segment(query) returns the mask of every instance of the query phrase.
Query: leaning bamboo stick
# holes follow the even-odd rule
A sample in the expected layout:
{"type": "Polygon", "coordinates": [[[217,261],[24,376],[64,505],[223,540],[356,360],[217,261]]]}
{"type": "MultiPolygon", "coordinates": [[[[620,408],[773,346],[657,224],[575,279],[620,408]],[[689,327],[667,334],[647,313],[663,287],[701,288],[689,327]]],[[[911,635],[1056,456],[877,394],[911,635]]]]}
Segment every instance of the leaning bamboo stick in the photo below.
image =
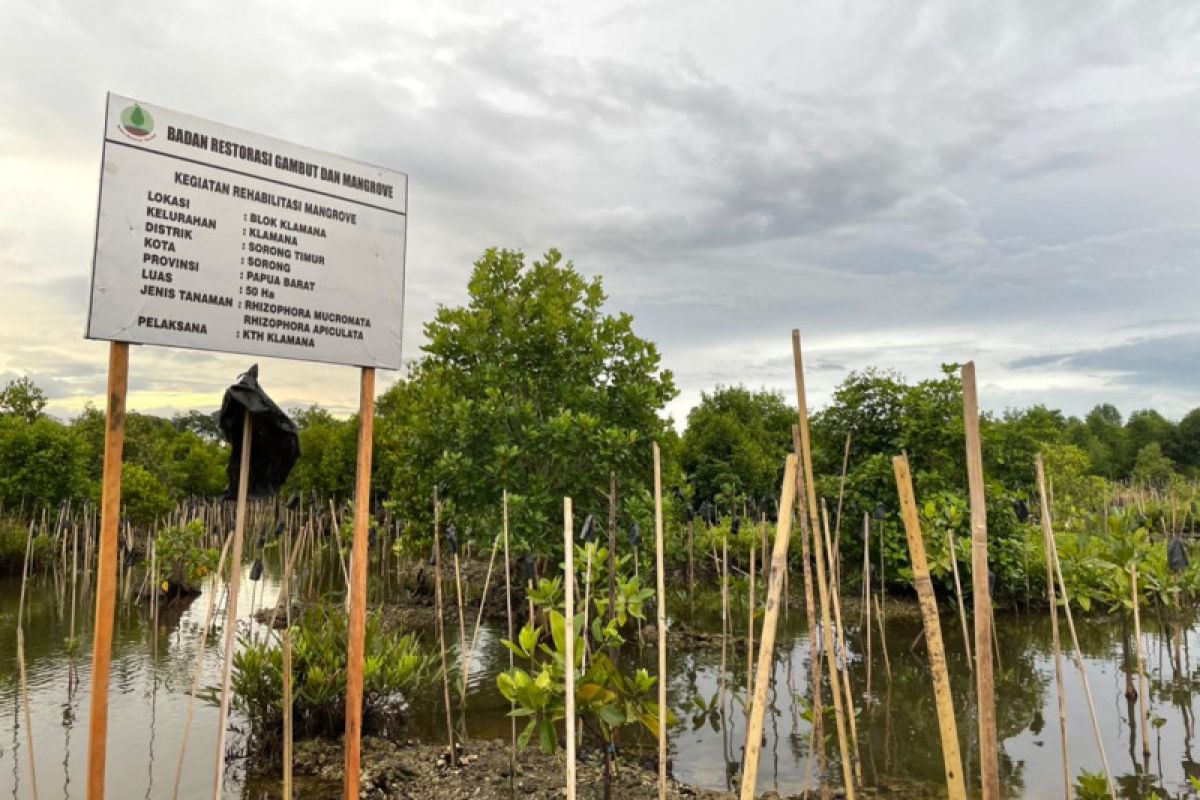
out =
{"type": "Polygon", "coordinates": [[[952,529],[947,527],[947,545],[949,551],[955,588],[958,613],[962,628],[964,647],[966,653],[968,669],[973,672],[974,666],[964,600],[957,560],[957,550],[955,537],[952,529]]]}
{"type": "Polygon", "coordinates": [[[754,800],[758,767],[761,750],[764,717],[771,672],[774,664],[776,631],[783,584],[783,575],[787,569],[787,558],[790,541],[796,484],[797,460],[795,454],[790,454],[786,461],[776,533],[770,564],[769,580],[753,699],[751,703],[744,750],[745,755],[740,800],[754,800]]]}
{"type": "Polygon", "coordinates": [[[1053,544],[1053,534],[1045,488],[1044,464],[1039,454],[1035,461],[1040,503],[1040,518],[1043,535],[1047,585],[1047,598],[1050,610],[1052,641],[1055,657],[1055,670],[1061,746],[1061,754],[1064,784],[1064,796],[1066,800],[1072,800],[1074,793],[1073,783],[1071,777],[1069,757],[1069,746],[1062,658],[1058,620],[1058,610],[1051,555],[1053,544]]]}
{"type": "Polygon", "coordinates": [[[832,580],[837,573],[836,562],[830,542],[830,526],[827,506],[823,504],[822,511],[825,551],[830,560],[829,569],[831,584],[830,590],[836,627],[836,642],[842,662],[842,687],[845,697],[847,719],[848,719],[854,758],[854,766],[856,781],[862,785],[861,761],[857,732],[856,716],[849,674],[849,656],[845,641],[840,601],[840,593],[838,583],[832,580]]]}
{"type": "Polygon", "coordinates": [[[20,688],[22,699],[23,716],[26,733],[28,762],[32,799],[37,800],[38,794],[34,750],[34,742],[31,721],[31,713],[28,692],[24,650],[24,605],[34,533],[32,524],[27,539],[22,572],[22,580],[18,610],[16,645],[20,688]]]}
{"type": "Polygon", "coordinates": [[[747,635],[747,652],[746,699],[745,714],[750,714],[750,701],[753,693],[754,667],[753,655],[754,651],[754,622],[756,602],[755,579],[756,574],[755,541],[752,537],[750,545],[749,558],[747,606],[748,610],[747,635]]]}
{"type": "MultiPolygon", "coordinates": [[[[508,502],[507,489],[503,489],[502,498],[502,533],[504,541],[505,590],[506,602],[507,630],[509,641],[515,641],[511,584],[510,548],[509,535],[508,502]]],[[[516,725],[516,718],[510,715],[511,731],[510,766],[509,774],[510,778],[510,789],[515,775],[516,747],[517,740],[516,725]]],[[[510,673],[514,668],[514,653],[509,649],[508,654],[510,673]]],[[[510,702],[510,711],[515,709],[515,700],[510,702]]]]}
{"type": "MultiPolygon", "coordinates": [[[[1117,794],[1103,741],[1093,698],[1071,610],[1069,597],[1065,584],[1054,538],[1050,536],[1048,541],[1050,546],[1050,556],[1053,560],[1059,590],[1062,596],[1062,603],[1072,641],[1075,663],[1079,672],[1088,706],[1094,735],[1112,800],[1117,800],[1117,794]]],[[[1053,506],[1053,496],[1047,492],[1051,509],[1053,506]]]]}
{"type": "Polygon", "coordinates": [[[951,694],[937,606],[930,578],[907,458],[902,455],[893,458],[894,471],[911,558],[914,580],[922,615],[930,669],[932,676],[942,745],[948,796],[952,800],[965,800],[966,794],[953,702],[951,694]]]}
{"type": "Polygon", "coordinates": [[[457,755],[452,710],[448,668],[447,663],[443,611],[440,535],[440,504],[436,487],[434,491],[434,555],[435,589],[435,609],[443,687],[444,702],[449,743],[449,762],[452,767],[457,767],[457,755]]]}
{"type": "Polygon", "coordinates": [[[655,528],[656,546],[656,605],[658,649],[658,765],[658,800],[666,800],[667,774],[667,710],[666,603],[664,557],[664,530],[661,479],[661,455],[659,446],[656,441],[652,446],[654,473],[655,528]]]}
{"type": "Polygon", "coordinates": [[[464,669],[464,695],[465,692],[478,642],[478,638],[488,594],[491,578],[501,538],[498,534],[494,541],[480,601],[477,617],[472,635],[470,648],[466,655],[466,663],[464,669]]]}
{"type": "Polygon", "coordinates": [[[1149,721],[1148,714],[1148,687],[1145,674],[1143,641],[1141,635],[1138,586],[1138,572],[1136,563],[1130,565],[1132,604],[1136,653],[1136,664],[1138,672],[1139,686],[1139,708],[1141,720],[1142,736],[1142,751],[1144,759],[1148,761],[1151,756],[1149,721]]]}

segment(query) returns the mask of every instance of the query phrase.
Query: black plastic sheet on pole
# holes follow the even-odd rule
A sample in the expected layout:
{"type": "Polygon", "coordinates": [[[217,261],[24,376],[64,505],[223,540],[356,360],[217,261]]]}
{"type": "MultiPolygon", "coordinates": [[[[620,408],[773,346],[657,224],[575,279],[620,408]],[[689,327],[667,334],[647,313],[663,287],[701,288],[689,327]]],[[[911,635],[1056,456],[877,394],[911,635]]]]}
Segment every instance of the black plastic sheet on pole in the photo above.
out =
{"type": "Polygon", "coordinates": [[[227,497],[235,497],[239,480],[242,436],[245,413],[249,412],[252,422],[250,460],[248,482],[248,496],[259,498],[269,496],[277,492],[286,480],[300,453],[298,427],[271,399],[258,384],[258,366],[254,365],[226,390],[219,414],[219,425],[222,435],[232,448],[227,468],[228,483],[227,497]]]}

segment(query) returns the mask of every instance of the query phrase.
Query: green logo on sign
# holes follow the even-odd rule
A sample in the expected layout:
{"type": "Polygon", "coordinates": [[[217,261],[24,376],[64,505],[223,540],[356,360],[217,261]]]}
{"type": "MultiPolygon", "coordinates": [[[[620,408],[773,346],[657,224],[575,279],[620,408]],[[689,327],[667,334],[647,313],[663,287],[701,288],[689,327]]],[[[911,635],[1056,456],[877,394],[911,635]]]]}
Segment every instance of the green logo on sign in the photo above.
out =
{"type": "Polygon", "coordinates": [[[120,118],[121,122],[120,126],[124,133],[135,139],[144,140],[152,136],[155,122],[149,112],[144,109],[137,103],[124,109],[120,118]]]}

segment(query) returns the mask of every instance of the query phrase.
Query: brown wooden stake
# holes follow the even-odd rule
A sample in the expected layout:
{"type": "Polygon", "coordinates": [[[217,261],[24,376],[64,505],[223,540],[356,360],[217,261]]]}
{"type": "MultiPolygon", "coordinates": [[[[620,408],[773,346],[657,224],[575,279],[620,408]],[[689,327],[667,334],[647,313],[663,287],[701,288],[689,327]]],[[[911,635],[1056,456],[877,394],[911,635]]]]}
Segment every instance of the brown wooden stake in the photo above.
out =
{"type": "Polygon", "coordinates": [[[470,648],[466,655],[466,663],[464,669],[464,694],[469,678],[474,657],[477,647],[480,628],[490,586],[490,582],[497,554],[502,537],[497,536],[494,541],[480,601],[477,617],[473,630],[470,648]]]}
{"type": "Polygon", "coordinates": [[[573,543],[573,511],[571,498],[565,497],[563,507],[564,521],[563,525],[564,543],[565,604],[564,625],[565,709],[566,769],[566,800],[576,800],[576,725],[575,702],[575,668],[574,647],[575,643],[574,620],[575,613],[573,588],[575,583],[573,543]]]}
{"type": "Polygon", "coordinates": [[[16,644],[20,691],[22,700],[23,716],[26,733],[27,754],[32,798],[37,800],[38,795],[33,733],[31,721],[31,712],[28,693],[24,646],[24,606],[26,587],[29,575],[29,565],[35,529],[31,526],[27,539],[23,565],[22,580],[17,618],[16,644]]]}
{"type": "Polygon", "coordinates": [[[750,704],[750,713],[744,748],[745,755],[740,793],[741,800],[754,800],[762,741],[768,689],[775,656],[775,642],[784,572],[786,572],[796,488],[797,460],[795,454],[789,454],[786,461],[775,539],[770,564],[769,580],[753,698],[750,704]]]}
{"type": "MultiPolygon", "coordinates": [[[[804,507],[801,511],[807,510],[809,534],[813,547],[813,555],[819,597],[822,632],[821,640],[831,680],[837,680],[836,658],[832,651],[832,632],[823,553],[812,463],[811,445],[800,335],[798,330],[792,330],[792,339],[797,397],[798,431],[802,469],[797,473],[803,484],[804,507]]],[[[833,693],[844,781],[848,800],[854,800],[853,771],[841,707],[841,697],[836,688],[833,693]]],[[[814,681],[814,718],[821,719],[819,698],[821,682],[819,672],[814,681]]],[[[824,775],[824,738],[818,733],[819,757],[824,775]]],[[[802,537],[806,535],[802,523],[802,537]]]]}
{"type": "MultiPolygon", "coordinates": [[[[511,584],[510,547],[509,537],[508,496],[506,488],[502,494],[502,528],[504,543],[505,588],[507,621],[507,632],[509,641],[515,641],[511,584]]],[[[511,716],[510,785],[515,776],[516,746],[516,718],[511,716]]],[[[510,673],[514,668],[514,655],[510,649],[508,655],[510,673]]],[[[510,701],[510,710],[515,710],[515,701],[510,701]]]]}
{"type": "Polygon", "coordinates": [[[440,505],[436,486],[434,492],[434,560],[435,582],[435,610],[443,686],[444,702],[449,743],[449,760],[452,767],[457,769],[457,756],[454,731],[448,668],[447,663],[443,612],[442,581],[440,547],[440,505]]]}
{"type": "Polygon", "coordinates": [[[667,787],[667,691],[666,620],[667,622],[664,557],[664,530],[661,471],[661,455],[659,446],[656,441],[652,447],[654,474],[655,527],[656,549],[656,603],[658,650],[658,704],[659,708],[658,741],[658,800],[665,800],[667,787]]]}
{"type": "Polygon", "coordinates": [[[756,601],[755,583],[756,571],[756,542],[752,537],[749,554],[748,587],[747,605],[748,609],[747,640],[747,664],[745,714],[750,715],[750,703],[753,692],[754,666],[753,656],[754,650],[754,621],[756,601]]]}
{"type": "Polygon", "coordinates": [[[1069,744],[1062,656],[1058,623],[1058,607],[1053,574],[1053,535],[1050,512],[1045,487],[1044,465],[1040,453],[1035,460],[1040,506],[1040,518],[1043,536],[1047,586],[1047,598],[1050,611],[1052,642],[1054,648],[1056,683],[1064,789],[1064,797],[1068,800],[1073,800],[1074,790],[1070,769],[1069,744]]]}
{"type": "Polygon", "coordinates": [[[1151,756],[1149,718],[1148,711],[1148,694],[1149,690],[1145,674],[1145,662],[1143,641],[1141,635],[1138,586],[1138,572],[1136,563],[1130,566],[1132,604],[1139,688],[1138,694],[1142,733],[1142,751],[1144,759],[1149,760],[1151,756]]]}
{"type": "MultiPolygon", "coordinates": [[[[893,458],[894,471],[912,564],[914,585],[917,591],[923,622],[930,669],[932,673],[949,800],[965,800],[966,794],[958,736],[937,606],[930,578],[907,458],[902,455],[893,458]]],[[[989,642],[985,639],[984,648],[989,648],[989,642]]]]}
{"type": "Polygon", "coordinates": [[[967,658],[968,669],[973,672],[974,666],[966,613],[957,560],[957,550],[955,537],[952,529],[947,527],[947,545],[950,556],[960,622],[962,629],[964,646],[967,658]]]}
{"type": "MultiPolygon", "coordinates": [[[[293,749],[293,718],[291,629],[290,563],[285,566],[281,590],[286,605],[285,612],[285,627],[282,635],[283,727],[283,800],[291,800],[293,771],[292,755],[293,749]]],[[[293,555],[291,544],[291,530],[289,525],[285,530],[284,551],[293,555]]]]}
{"type": "Polygon", "coordinates": [[[350,604],[347,664],[344,797],[348,800],[358,800],[360,788],[361,749],[363,691],[363,665],[365,658],[365,629],[370,511],[370,493],[373,435],[375,368],[364,367],[361,371],[358,444],[355,493],[353,538],[350,569],[352,573],[349,590],[350,604]]]}
{"type": "Polygon", "coordinates": [[[865,646],[866,650],[866,683],[865,704],[868,710],[872,705],[872,651],[871,610],[870,541],[870,513],[864,513],[863,522],[863,550],[864,554],[862,576],[863,595],[862,595],[864,608],[860,616],[860,622],[865,619],[865,626],[863,630],[866,636],[865,646]]]}
{"type": "MultiPolygon", "coordinates": [[[[1064,613],[1071,636],[1076,667],[1079,672],[1089,710],[1093,733],[1100,756],[1111,798],[1117,800],[1117,794],[1106,752],[1087,673],[1073,620],[1068,593],[1065,584],[1054,538],[1051,536],[1048,541],[1053,562],[1064,613]]],[[[1052,485],[1046,494],[1051,508],[1053,508],[1052,485]]]]}
{"type": "Polygon", "coordinates": [[[721,609],[722,631],[719,689],[719,702],[723,719],[725,714],[725,696],[728,683],[727,662],[727,649],[730,629],[728,579],[728,533],[723,532],[722,539],[721,578],[721,609]]]}
{"type": "MultiPolygon", "coordinates": [[[[465,616],[461,576],[460,559],[456,551],[453,558],[456,592],[456,603],[458,615],[460,663],[460,668],[462,683],[462,694],[460,700],[463,707],[462,712],[465,719],[466,688],[467,672],[467,653],[465,633],[465,616]]],[[[465,738],[465,730],[461,732],[465,738]]]]}
{"type": "Polygon", "coordinates": [[[854,768],[856,781],[862,785],[861,760],[857,732],[856,715],[849,675],[849,656],[845,641],[840,602],[840,592],[837,582],[832,579],[838,572],[830,541],[831,536],[827,506],[822,504],[822,515],[825,551],[830,560],[829,573],[831,580],[830,591],[836,626],[836,642],[842,661],[842,688],[844,692],[846,713],[848,719],[854,758],[854,768]]]}
{"type": "Polygon", "coordinates": [[[96,569],[96,606],[93,640],[92,676],[89,731],[87,797],[91,800],[102,800],[105,792],[105,765],[108,719],[108,697],[117,579],[117,551],[121,490],[121,470],[125,424],[125,406],[127,390],[129,344],[124,342],[111,342],[109,356],[101,507],[100,540],[96,569]]]}
{"type": "Polygon", "coordinates": [[[979,415],[974,362],[967,362],[962,368],[965,437],[972,533],[972,569],[978,722],[982,792],[983,800],[1000,800],[1000,791],[993,660],[992,606],[988,560],[986,500],[979,425],[979,415]]]}
{"type": "Polygon", "coordinates": [[[246,410],[243,416],[243,426],[240,456],[234,537],[231,553],[231,571],[228,591],[221,700],[219,709],[216,760],[213,789],[213,800],[220,800],[224,776],[226,725],[231,697],[230,687],[233,655],[236,643],[236,629],[243,542],[246,518],[249,471],[252,437],[252,422],[250,412],[246,410]]]}
{"type": "MultiPolygon", "coordinates": [[[[806,618],[809,637],[810,682],[812,689],[812,736],[817,748],[819,773],[826,774],[825,751],[823,736],[823,707],[821,694],[822,672],[819,645],[819,636],[811,561],[810,533],[806,494],[803,485],[803,470],[798,470],[797,502],[799,506],[802,554],[802,572],[804,583],[806,618]]],[[[802,453],[799,425],[792,425],[793,449],[798,454],[802,453]]],[[[807,785],[811,769],[812,753],[810,748],[805,769],[805,784],[807,785]]]]}

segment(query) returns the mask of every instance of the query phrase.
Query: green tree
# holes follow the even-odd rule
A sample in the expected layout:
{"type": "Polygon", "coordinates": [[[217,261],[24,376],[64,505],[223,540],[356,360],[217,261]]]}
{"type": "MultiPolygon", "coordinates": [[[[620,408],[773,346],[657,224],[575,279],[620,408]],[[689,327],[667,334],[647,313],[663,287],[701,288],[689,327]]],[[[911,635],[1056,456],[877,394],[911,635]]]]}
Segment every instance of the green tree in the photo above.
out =
{"type": "Polygon", "coordinates": [[[1172,460],[1164,455],[1159,442],[1152,442],[1142,447],[1138,452],[1133,473],[1134,479],[1140,483],[1160,488],[1165,487],[1171,480],[1174,474],[1174,464],[1172,460]]]}
{"type": "Polygon", "coordinates": [[[778,392],[750,390],[744,387],[718,387],[713,392],[702,394],[700,403],[689,412],[687,426],[681,442],[681,465],[693,490],[693,502],[714,502],[722,495],[740,498],[770,498],[778,494],[785,458],[792,449],[791,427],[797,414],[778,392]]]}
{"type": "Polygon", "coordinates": [[[43,390],[36,386],[29,377],[25,376],[9,382],[0,392],[0,415],[14,415],[31,422],[41,416],[47,402],[46,396],[43,390]]]}
{"type": "Polygon", "coordinates": [[[354,487],[357,447],[358,423],[357,416],[346,420],[336,418],[327,409],[314,405],[304,409],[291,409],[290,415],[300,429],[300,456],[285,486],[285,492],[299,492],[310,496],[314,491],[323,496],[340,498],[351,496],[354,487]]]}
{"type": "Polygon", "coordinates": [[[380,424],[380,445],[398,455],[383,462],[395,506],[410,520],[429,521],[434,484],[448,504],[447,514],[463,532],[474,522],[497,517],[502,489],[510,490],[511,523],[517,542],[539,550],[557,550],[563,496],[573,497],[577,516],[605,507],[610,470],[620,475],[622,497],[634,493],[649,480],[651,442],[666,432],[666,422],[659,416],[676,391],[670,372],[661,368],[657,347],[634,333],[630,314],[607,312],[600,278],[586,279],[554,249],[530,265],[520,251],[490,249],[474,265],[465,306],[441,307],[425,328],[424,355],[408,377],[381,397],[380,408],[390,416],[380,424]]]}
{"type": "Polygon", "coordinates": [[[1178,425],[1174,458],[1181,464],[1194,469],[1200,467],[1200,407],[1191,411],[1182,418],[1178,425]]]}

